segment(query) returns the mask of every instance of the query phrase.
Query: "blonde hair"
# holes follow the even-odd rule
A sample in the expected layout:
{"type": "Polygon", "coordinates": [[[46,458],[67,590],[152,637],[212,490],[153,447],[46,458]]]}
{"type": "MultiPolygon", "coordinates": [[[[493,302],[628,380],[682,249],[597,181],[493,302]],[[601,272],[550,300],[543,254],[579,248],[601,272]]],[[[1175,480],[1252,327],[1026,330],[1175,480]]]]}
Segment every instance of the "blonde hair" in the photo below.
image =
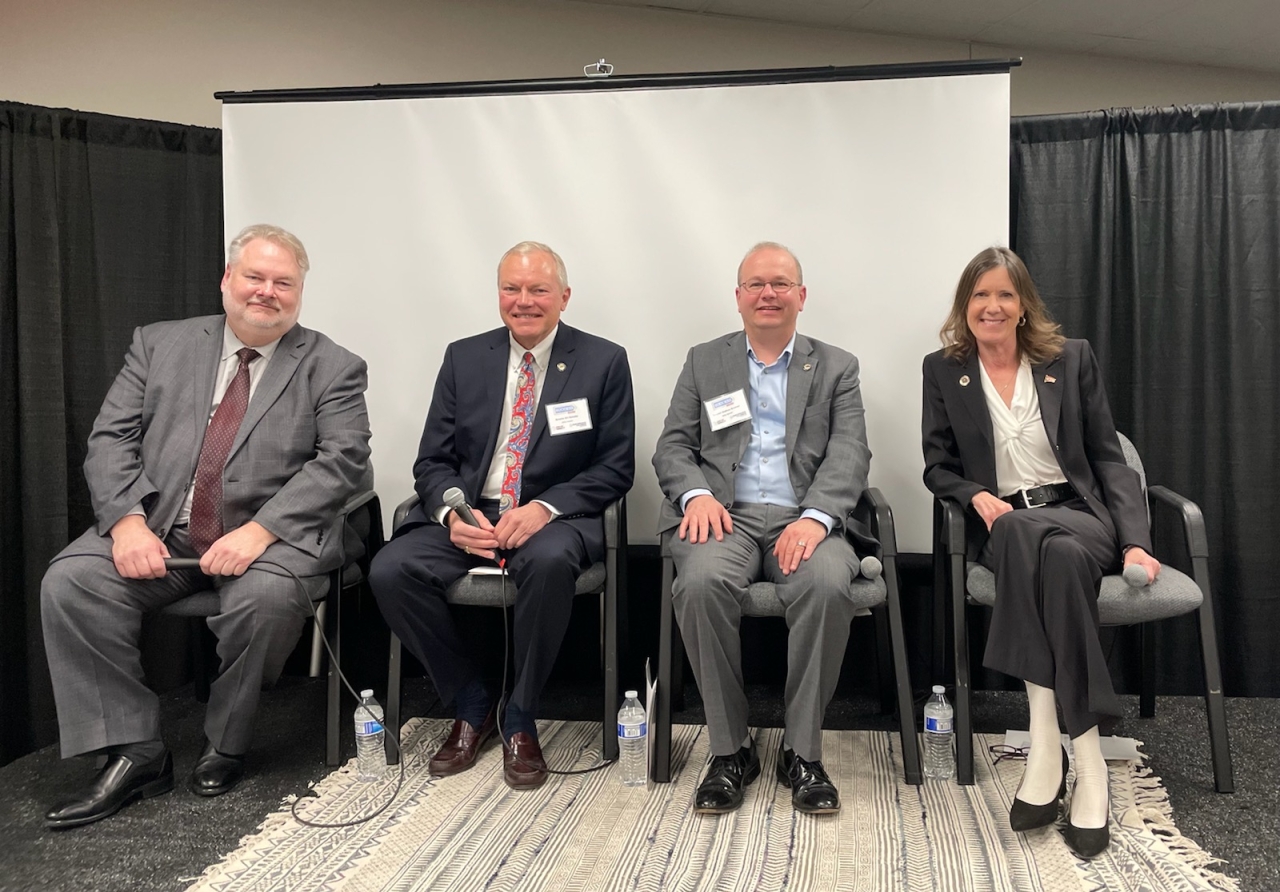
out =
{"type": "Polygon", "coordinates": [[[1037,290],[1025,265],[1015,253],[1005,247],[991,247],[982,251],[971,260],[961,275],[950,312],[939,333],[946,357],[965,359],[976,349],[976,340],[968,325],[967,316],[968,304],[980,278],[992,269],[1003,268],[1007,271],[1015,291],[1019,296],[1023,314],[1015,331],[1019,354],[1033,363],[1041,363],[1059,355],[1065,341],[1058,324],[1054,322],[1037,290]]]}
{"type": "Polygon", "coordinates": [[[271,224],[253,224],[242,229],[231,241],[228,247],[228,265],[234,266],[239,260],[245,246],[254,240],[261,239],[271,242],[290,251],[294,257],[304,280],[309,268],[309,259],[305,248],[300,239],[285,229],[271,224]]]}

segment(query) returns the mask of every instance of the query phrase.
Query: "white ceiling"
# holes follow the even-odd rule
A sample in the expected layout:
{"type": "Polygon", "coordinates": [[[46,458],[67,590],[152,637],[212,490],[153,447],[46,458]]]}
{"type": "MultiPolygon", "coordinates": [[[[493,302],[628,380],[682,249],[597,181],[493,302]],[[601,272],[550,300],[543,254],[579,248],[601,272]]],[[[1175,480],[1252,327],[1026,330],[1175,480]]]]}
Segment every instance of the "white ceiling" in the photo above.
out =
{"type": "Polygon", "coordinates": [[[1128,58],[1280,72],[1280,0],[1020,0],[583,0],[603,4],[653,8],[856,31],[993,44],[1016,50],[1042,49],[1128,58]]]}

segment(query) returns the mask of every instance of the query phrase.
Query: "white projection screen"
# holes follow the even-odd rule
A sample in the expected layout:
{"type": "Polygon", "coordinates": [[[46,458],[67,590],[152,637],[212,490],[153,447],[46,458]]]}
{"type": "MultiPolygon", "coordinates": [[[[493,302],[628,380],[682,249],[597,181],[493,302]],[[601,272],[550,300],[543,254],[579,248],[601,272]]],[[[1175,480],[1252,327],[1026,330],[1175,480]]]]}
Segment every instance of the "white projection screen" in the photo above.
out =
{"type": "Polygon", "coordinates": [[[766,239],[790,246],[802,262],[808,296],[799,331],[857,354],[872,458],[871,484],[883,490],[894,510],[900,552],[930,552],[931,499],[921,480],[921,359],[939,346],[937,334],[963,266],[980,248],[1008,242],[1009,62],[975,74],[956,62],[961,73],[868,78],[862,69],[820,69],[821,80],[642,88],[584,81],[578,89],[542,89],[530,81],[520,91],[433,95],[354,99],[342,91],[298,101],[282,90],[269,102],[257,94],[222,94],[225,209],[227,238],[249,223],[274,222],[300,235],[312,258],[300,320],[367,359],[376,485],[386,511],[413,492],[411,470],[445,344],[499,325],[495,267],[504,250],[525,238],[549,243],[567,262],[572,295],[562,321],[625,345],[632,366],[637,416],[636,481],[627,503],[631,543],[653,543],[660,495],[650,461],[672,390],[689,346],[741,327],[734,300],[736,266],[749,246],[766,239]]]}

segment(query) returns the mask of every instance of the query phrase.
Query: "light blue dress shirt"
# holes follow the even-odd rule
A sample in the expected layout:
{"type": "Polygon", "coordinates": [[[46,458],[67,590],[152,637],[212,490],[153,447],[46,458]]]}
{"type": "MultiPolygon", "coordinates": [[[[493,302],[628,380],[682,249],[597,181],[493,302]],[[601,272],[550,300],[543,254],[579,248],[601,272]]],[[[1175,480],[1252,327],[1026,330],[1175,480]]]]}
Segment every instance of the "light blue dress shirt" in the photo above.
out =
{"type": "MultiPolygon", "coordinates": [[[[735,502],[758,503],[797,508],[796,496],[790,481],[786,451],[786,411],[789,364],[793,354],[795,333],[776,361],[767,366],[758,358],[747,340],[748,384],[747,401],[752,415],[750,439],[734,475],[735,502]]],[[[810,508],[801,513],[802,517],[815,519],[822,523],[830,534],[835,520],[824,512],[810,508]]],[[[681,499],[682,510],[693,497],[711,492],[700,488],[685,493],[681,499]]]]}

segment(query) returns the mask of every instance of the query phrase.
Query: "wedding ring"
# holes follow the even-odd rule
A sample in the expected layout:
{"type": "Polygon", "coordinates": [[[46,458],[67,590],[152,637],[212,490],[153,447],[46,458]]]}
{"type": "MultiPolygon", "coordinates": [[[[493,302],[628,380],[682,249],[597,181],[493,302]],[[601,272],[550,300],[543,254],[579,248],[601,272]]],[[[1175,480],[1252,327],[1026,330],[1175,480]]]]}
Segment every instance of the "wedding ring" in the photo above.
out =
{"type": "Polygon", "coordinates": [[[469,546],[464,546],[464,550],[466,554],[470,555],[471,554],[471,550],[469,546]]]}
{"type": "Polygon", "coordinates": [[[805,547],[806,543],[802,540],[798,541],[798,543],[799,547],[805,547]]]}

